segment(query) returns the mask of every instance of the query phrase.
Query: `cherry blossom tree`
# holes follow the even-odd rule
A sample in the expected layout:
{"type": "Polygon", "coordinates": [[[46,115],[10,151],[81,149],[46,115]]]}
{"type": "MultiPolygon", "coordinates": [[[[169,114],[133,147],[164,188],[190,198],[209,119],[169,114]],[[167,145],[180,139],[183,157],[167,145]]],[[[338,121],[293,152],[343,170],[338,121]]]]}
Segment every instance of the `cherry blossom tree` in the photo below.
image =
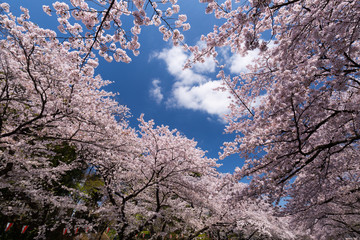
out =
{"type": "Polygon", "coordinates": [[[155,238],[162,238],[180,237],[184,239],[194,239],[200,236],[206,236],[210,239],[224,239],[230,237],[245,239],[252,237],[259,239],[269,238],[292,239],[299,235],[289,229],[289,218],[276,217],[274,208],[264,200],[238,199],[238,193],[244,190],[246,184],[240,183],[231,175],[219,175],[215,169],[218,165],[215,159],[205,158],[205,152],[196,147],[197,143],[183,136],[176,130],[171,130],[166,126],[156,126],[153,120],[146,122],[141,115],[139,129],[139,145],[138,152],[128,155],[126,161],[119,161],[118,156],[112,161],[103,159],[103,164],[97,171],[104,179],[105,191],[103,204],[98,212],[107,217],[108,221],[117,232],[120,239],[132,239],[138,235],[145,234],[155,238]]]}
{"type": "Polygon", "coordinates": [[[294,216],[294,226],[302,227],[318,238],[328,239],[360,235],[359,195],[360,184],[359,177],[359,126],[360,122],[359,101],[359,20],[360,7],[358,1],[308,1],[304,0],[284,1],[230,1],[200,0],[207,4],[206,13],[214,13],[216,18],[226,21],[220,26],[214,26],[214,31],[201,38],[206,44],[206,48],[191,47],[195,61],[203,61],[206,56],[217,56],[218,47],[230,47],[233,53],[244,55],[258,48],[258,58],[250,64],[248,72],[235,76],[228,74],[225,67],[218,75],[224,81],[224,90],[229,91],[233,97],[226,132],[237,134],[233,142],[225,142],[222,157],[239,153],[246,161],[244,166],[237,169],[235,174],[239,180],[246,176],[252,176],[252,181],[245,194],[251,196],[267,196],[270,202],[278,203],[283,198],[287,201],[284,213],[294,216]]]}
{"type": "Polygon", "coordinates": [[[153,121],[146,122],[141,115],[140,120],[138,146],[137,151],[132,154],[124,156],[124,161],[119,161],[119,156],[114,156],[114,161],[104,160],[104,164],[96,170],[103,177],[105,194],[104,202],[98,211],[106,214],[121,239],[132,239],[138,234],[144,231],[148,232],[152,237],[166,237],[169,233],[187,235],[199,228],[201,218],[204,214],[201,209],[206,208],[204,200],[208,194],[205,186],[207,177],[216,176],[216,160],[204,157],[205,152],[196,147],[196,142],[183,136],[176,130],[170,130],[165,126],[155,126],[153,121]]]}
{"type": "MultiPolygon", "coordinates": [[[[94,69],[97,65],[97,59],[90,59],[80,68],[82,59],[76,51],[70,51],[57,40],[55,32],[40,28],[35,24],[27,20],[29,17],[27,9],[23,9],[24,13],[18,19],[10,13],[0,15],[0,24],[2,37],[0,41],[0,77],[1,101],[0,114],[1,164],[0,172],[1,214],[8,217],[8,221],[20,221],[37,225],[39,235],[49,238],[48,233],[66,226],[66,224],[86,224],[85,219],[72,220],[73,212],[84,212],[88,210],[86,206],[78,202],[76,198],[83,193],[77,190],[76,182],[82,179],[87,169],[98,162],[92,156],[99,151],[121,151],[130,142],[133,130],[129,129],[125,120],[128,110],[113,100],[114,94],[99,89],[109,83],[98,76],[94,77],[94,69]]],[[[3,9],[7,11],[8,5],[2,4],[3,9]]]]}
{"type": "Polygon", "coordinates": [[[209,179],[207,184],[210,194],[207,199],[209,216],[205,220],[202,231],[206,231],[209,235],[210,239],[227,239],[231,238],[240,239],[302,239],[303,234],[291,229],[290,218],[281,216],[275,212],[275,208],[264,199],[259,198],[255,200],[242,195],[241,193],[247,188],[247,184],[241,183],[232,175],[228,174],[223,174],[214,179],[209,179]]]}

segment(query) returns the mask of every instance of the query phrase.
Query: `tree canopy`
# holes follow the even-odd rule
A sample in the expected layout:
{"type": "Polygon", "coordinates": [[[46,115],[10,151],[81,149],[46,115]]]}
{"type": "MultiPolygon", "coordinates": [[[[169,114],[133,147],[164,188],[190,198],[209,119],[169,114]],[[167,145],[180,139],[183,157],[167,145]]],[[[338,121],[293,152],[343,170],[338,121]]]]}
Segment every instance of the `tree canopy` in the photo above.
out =
{"type": "MultiPolygon", "coordinates": [[[[358,1],[341,1],[275,0],[271,1],[203,0],[205,13],[214,15],[221,24],[213,26],[213,31],[201,37],[201,46],[187,46],[183,33],[191,27],[185,14],[180,12],[181,1],[123,0],[72,0],[54,2],[51,6],[43,5],[43,11],[52,17],[57,16],[58,29],[44,29],[29,20],[29,9],[22,8],[22,16],[13,16],[9,4],[1,3],[0,30],[0,223],[30,224],[33,228],[23,237],[29,239],[75,239],[79,233],[90,238],[100,238],[105,233],[115,239],[135,239],[142,235],[152,239],[166,239],[176,235],[186,239],[334,239],[360,236],[360,173],[359,154],[360,127],[359,33],[360,5],[358,1]],[[197,142],[166,126],[156,126],[153,120],[145,121],[143,114],[138,119],[139,127],[130,126],[128,122],[130,110],[116,101],[113,93],[103,90],[110,82],[95,74],[100,59],[131,64],[130,52],[136,56],[140,53],[139,35],[142,28],[151,25],[157,27],[164,40],[192,53],[184,67],[188,68],[211,57],[217,64],[218,76],[223,85],[218,91],[228,92],[231,100],[226,120],[225,132],[235,135],[234,140],[224,143],[220,158],[239,154],[246,162],[231,174],[222,174],[217,171],[217,159],[208,158],[205,151],[197,147],[197,142]],[[230,48],[234,54],[246,55],[256,53],[256,58],[249,64],[248,71],[238,74],[227,71],[218,55],[225,48],[230,48]],[[246,177],[252,178],[249,184],[241,182],[246,177]]],[[[10,239],[18,239],[20,235],[9,231],[0,236],[10,239]]]]}

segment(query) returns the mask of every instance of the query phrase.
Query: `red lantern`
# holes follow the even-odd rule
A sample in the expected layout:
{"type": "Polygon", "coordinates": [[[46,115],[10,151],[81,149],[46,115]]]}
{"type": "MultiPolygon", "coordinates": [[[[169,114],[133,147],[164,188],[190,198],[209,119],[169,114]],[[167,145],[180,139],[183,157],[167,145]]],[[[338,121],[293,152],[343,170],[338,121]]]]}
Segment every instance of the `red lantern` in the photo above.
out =
{"type": "Polygon", "coordinates": [[[29,226],[27,225],[25,225],[22,227],[21,234],[24,234],[27,229],[29,226]]]}
{"type": "Polygon", "coordinates": [[[10,230],[10,229],[13,225],[13,223],[9,223],[11,222],[7,223],[5,230],[5,232],[10,230]]]}

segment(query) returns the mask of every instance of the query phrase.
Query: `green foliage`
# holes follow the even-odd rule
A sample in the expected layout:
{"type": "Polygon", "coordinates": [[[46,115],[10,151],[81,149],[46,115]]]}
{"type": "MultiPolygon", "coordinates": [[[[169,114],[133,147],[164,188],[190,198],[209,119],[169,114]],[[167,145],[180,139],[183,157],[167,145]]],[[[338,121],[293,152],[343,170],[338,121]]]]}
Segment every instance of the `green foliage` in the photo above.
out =
{"type": "Polygon", "coordinates": [[[87,174],[89,175],[84,175],[83,181],[81,182],[77,182],[76,190],[77,189],[84,193],[89,197],[87,198],[82,198],[82,200],[89,204],[86,204],[94,207],[97,206],[98,202],[101,201],[102,195],[103,197],[101,190],[104,185],[104,182],[101,177],[95,174],[87,174]]]}
{"type": "Polygon", "coordinates": [[[200,178],[202,176],[201,173],[197,172],[193,171],[195,172],[190,173],[189,175],[196,178],[200,178]]]}
{"type": "Polygon", "coordinates": [[[140,221],[145,220],[144,216],[142,214],[138,213],[136,215],[135,213],[135,218],[140,221]]]}
{"type": "Polygon", "coordinates": [[[202,233],[200,234],[194,239],[199,240],[211,240],[211,239],[208,233],[202,233]]]}
{"type": "Polygon", "coordinates": [[[75,160],[78,167],[68,171],[61,175],[60,179],[56,182],[54,181],[50,184],[52,184],[52,191],[57,195],[63,196],[69,195],[69,192],[63,188],[63,186],[75,189],[80,181],[84,178],[87,166],[87,165],[76,160],[80,159],[79,158],[76,147],[64,141],[60,144],[48,144],[47,148],[54,154],[48,155],[48,157],[52,167],[58,167],[59,165],[66,164],[64,165],[74,164],[75,160]]]}
{"type": "Polygon", "coordinates": [[[64,141],[60,144],[53,145],[49,144],[48,147],[55,155],[50,158],[53,168],[54,167],[58,166],[61,162],[68,164],[69,164],[75,160],[76,160],[77,156],[76,150],[75,146],[70,145],[69,143],[64,141]]]}

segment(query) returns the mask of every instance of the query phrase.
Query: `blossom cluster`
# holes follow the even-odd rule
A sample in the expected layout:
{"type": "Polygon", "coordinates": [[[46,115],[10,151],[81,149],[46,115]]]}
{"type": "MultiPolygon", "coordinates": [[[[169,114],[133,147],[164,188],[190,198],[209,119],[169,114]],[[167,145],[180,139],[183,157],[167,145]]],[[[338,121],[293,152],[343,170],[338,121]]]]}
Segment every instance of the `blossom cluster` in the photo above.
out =
{"type": "Polygon", "coordinates": [[[58,1],[52,4],[52,8],[44,4],[43,8],[44,12],[50,15],[54,12],[58,17],[59,24],[58,29],[61,33],[70,35],[69,40],[73,49],[79,49],[86,59],[93,49],[98,50],[100,55],[110,62],[114,60],[128,63],[132,60],[127,51],[131,51],[136,57],[139,53],[140,44],[138,43],[141,27],[152,25],[159,26],[159,30],[164,36],[164,40],[167,41],[171,38],[175,46],[183,42],[184,37],[178,29],[182,28],[183,32],[190,29],[190,24],[186,22],[186,16],[183,14],[179,14],[180,8],[176,1],[162,1],[158,3],[152,1],[136,0],[130,6],[128,1],[121,0],[119,1],[109,1],[97,0],[98,5],[88,3],[84,0],[71,0],[71,7],[67,3],[58,1]],[[123,17],[127,18],[133,16],[133,26],[123,26],[123,17]],[[178,14],[178,18],[173,25],[172,18],[178,14]],[[146,7],[149,3],[151,7],[149,11],[146,7]],[[163,5],[164,9],[162,10],[160,5],[163,5]],[[131,29],[131,35],[128,34],[131,29]],[[152,14],[152,17],[147,16],[152,14]],[[74,22],[71,17],[76,21],[74,22]]]}

